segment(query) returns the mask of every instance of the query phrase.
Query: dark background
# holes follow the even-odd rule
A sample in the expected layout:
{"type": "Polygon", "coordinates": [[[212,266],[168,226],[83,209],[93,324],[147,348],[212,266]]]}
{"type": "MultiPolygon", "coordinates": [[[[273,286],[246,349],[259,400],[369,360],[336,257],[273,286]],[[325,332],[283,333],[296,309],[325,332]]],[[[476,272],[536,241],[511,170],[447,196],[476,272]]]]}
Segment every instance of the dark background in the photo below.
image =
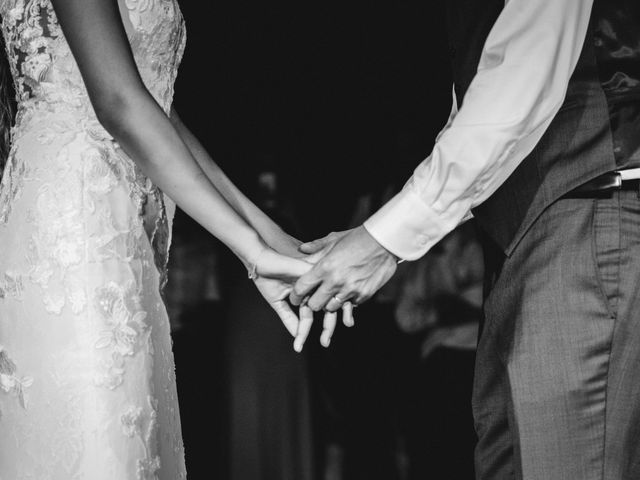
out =
{"type": "Polygon", "coordinates": [[[176,88],[176,107],[186,123],[235,182],[248,189],[256,172],[269,162],[278,171],[284,191],[293,199],[304,237],[311,238],[342,227],[351,214],[351,203],[357,194],[380,188],[391,182],[401,187],[417,164],[429,154],[435,136],[446,121],[451,104],[450,89],[451,82],[443,11],[440,2],[408,1],[386,2],[263,2],[255,1],[207,2],[183,1],[181,6],[187,22],[187,47],[176,88]]]}
{"type": "MultiPolygon", "coordinates": [[[[367,193],[377,197],[390,185],[399,190],[415,168],[430,152],[436,135],[446,121],[451,107],[451,74],[443,3],[418,1],[374,2],[184,2],[180,4],[187,23],[187,47],[176,86],[175,105],[183,120],[234,182],[262,206],[256,179],[264,171],[277,172],[280,201],[293,209],[285,229],[306,241],[347,227],[357,198],[367,193]]],[[[412,390],[405,399],[416,413],[409,413],[407,431],[417,439],[414,463],[424,461],[431,478],[449,478],[439,474],[435,465],[439,460],[455,480],[467,479],[449,466],[463,463],[456,446],[464,444],[449,419],[461,419],[463,431],[470,426],[469,399],[471,357],[462,359],[464,378],[449,375],[445,367],[459,361],[443,355],[437,367],[418,364],[419,339],[408,338],[395,327],[392,303],[372,303],[359,309],[360,326],[352,331],[339,329],[329,352],[317,347],[317,333],[309,340],[305,354],[313,411],[316,478],[341,478],[345,480],[405,478],[384,470],[397,461],[383,457],[396,454],[398,386],[403,380],[412,390]],[[343,445],[343,477],[327,477],[327,445],[343,445]],[[442,388],[456,391],[433,401],[432,391],[442,388]],[[440,442],[449,433],[449,444],[440,442]]],[[[196,277],[177,252],[187,250],[193,264],[202,263],[211,250],[215,250],[222,301],[206,300],[182,309],[174,340],[189,478],[229,478],[230,432],[233,428],[230,393],[237,378],[237,357],[254,356],[255,365],[268,363],[275,349],[290,351],[290,341],[282,328],[269,326],[264,331],[249,331],[254,322],[233,317],[231,304],[247,279],[238,262],[188,217],[177,214],[171,270],[183,279],[196,277]]],[[[293,369],[295,363],[279,352],[274,358],[293,369]]],[[[186,288],[175,280],[168,285],[169,293],[186,288]]],[[[262,478],[283,480],[283,476],[265,474],[262,478]]]]}

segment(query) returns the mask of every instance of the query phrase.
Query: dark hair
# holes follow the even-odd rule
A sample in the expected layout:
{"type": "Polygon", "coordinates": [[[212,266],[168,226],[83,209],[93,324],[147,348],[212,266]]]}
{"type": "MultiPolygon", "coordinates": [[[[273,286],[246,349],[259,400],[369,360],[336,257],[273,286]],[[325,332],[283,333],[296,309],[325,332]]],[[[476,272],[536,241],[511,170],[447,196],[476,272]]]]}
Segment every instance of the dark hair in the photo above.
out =
{"type": "Polygon", "coordinates": [[[0,177],[2,176],[2,172],[8,156],[10,147],[10,133],[15,114],[15,102],[13,84],[11,73],[3,37],[0,33],[0,177]]]}

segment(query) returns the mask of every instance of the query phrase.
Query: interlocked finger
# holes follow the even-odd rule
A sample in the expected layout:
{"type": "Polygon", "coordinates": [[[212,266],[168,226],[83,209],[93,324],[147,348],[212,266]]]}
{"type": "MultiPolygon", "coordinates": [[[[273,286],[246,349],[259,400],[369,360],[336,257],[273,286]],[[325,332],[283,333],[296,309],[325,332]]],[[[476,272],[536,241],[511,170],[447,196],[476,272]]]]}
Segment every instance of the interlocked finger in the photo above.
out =
{"type": "Polygon", "coordinates": [[[298,318],[292,310],[288,303],[285,301],[278,301],[273,303],[272,302],[272,307],[279,317],[284,325],[292,336],[295,337],[297,333],[299,323],[298,318]]]}
{"type": "Polygon", "coordinates": [[[313,322],[313,312],[309,306],[305,304],[300,306],[299,311],[300,320],[298,326],[297,332],[295,335],[294,345],[294,349],[297,353],[301,352],[311,329],[313,322]]]}
{"type": "Polygon", "coordinates": [[[342,308],[347,299],[347,296],[343,294],[334,294],[329,300],[324,309],[329,312],[336,312],[342,308]]]}
{"type": "Polygon", "coordinates": [[[347,327],[353,327],[355,324],[353,312],[355,306],[352,302],[348,301],[343,304],[342,309],[342,316],[343,324],[347,327]]]}
{"type": "Polygon", "coordinates": [[[321,283],[321,279],[313,269],[311,272],[299,278],[290,294],[289,299],[292,304],[297,306],[302,304],[305,298],[321,283]]]}
{"type": "Polygon", "coordinates": [[[347,297],[340,298],[339,294],[340,286],[327,284],[326,283],[320,285],[316,291],[311,295],[308,301],[309,307],[316,311],[320,311],[324,310],[329,311],[338,311],[347,297]]]}
{"type": "Polygon", "coordinates": [[[323,325],[323,330],[320,339],[321,344],[325,347],[327,347],[330,345],[331,339],[335,330],[337,322],[337,312],[326,312],[324,316],[323,325]]]}

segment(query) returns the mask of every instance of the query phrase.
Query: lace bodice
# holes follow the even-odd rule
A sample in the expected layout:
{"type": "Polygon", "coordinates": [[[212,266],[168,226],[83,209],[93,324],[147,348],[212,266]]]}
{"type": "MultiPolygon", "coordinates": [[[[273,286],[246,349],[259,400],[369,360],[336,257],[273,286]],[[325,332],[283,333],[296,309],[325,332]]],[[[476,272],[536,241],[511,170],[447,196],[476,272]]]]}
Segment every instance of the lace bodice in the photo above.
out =
{"type": "MultiPolygon", "coordinates": [[[[85,87],[76,63],[58,23],[54,10],[49,0],[0,0],[0,14],[3,20],[2,26],[15,85],[19,111],[17,129],[29,110],[47,110],[74,109],[85,119],[95,120],[85,87]]],[[[170,110],[173,94],[173,86],[185,44],[186,37],[183,19],[176,0],[118,0],[123,21],[141,77],[151,93],[166,113],[170,110]]]]}
{"type": "MultiPolygon", "coordinates": [[[[96,141],[103,144],[105,158],[121,157],[119,147],[112,137],[100,124],[91,105],[85,85],[76,62],[65,39],[50,0],[0,0],[0,14],[2,18],[2,28],[15,86],[18,108],[15,125],[12,131],[12,143],[15,147],[21,138],[38,130],[38,141],[45,144],[64,133],[72,140],[74,132],[83,132],[96,141]]],[[[170,110],[174,91],[174,84],[186,42],[186,31],[183,18],[176,0],[118,0],[121,16],[141,78],[152,95],[167,114],[170,110]]],[[[146,224],[156,255],[156,263],[163,276],[163,286],[166,279],[167,246],[170,241],[171,225],[175,204],[150,183],[131,159],[122,158],[122,165],[130,184],[131,196],[146,224]]],[[[3,188],[0,192],[0,223],[6,220],[30,166],[20,161],[13,150],[8,157],[3,188]]]]}

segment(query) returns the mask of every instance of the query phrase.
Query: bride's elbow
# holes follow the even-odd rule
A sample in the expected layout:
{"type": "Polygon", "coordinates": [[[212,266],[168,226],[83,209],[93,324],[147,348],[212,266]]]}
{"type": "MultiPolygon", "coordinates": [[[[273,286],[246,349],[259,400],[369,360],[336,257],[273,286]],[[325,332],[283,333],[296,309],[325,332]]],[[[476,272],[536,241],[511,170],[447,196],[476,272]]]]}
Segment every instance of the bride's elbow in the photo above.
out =
{"type": "Polygon", "coordinates": [[[109,133],[115,137],[121,132],[127,130],[127,126],[132,122],[132,117],[135,111],[134,104],[134,96],[125,92],[112,92],[105,93],[95,96],[92,100],[93,107],[97,118],[100,123],[109,133]]]}

